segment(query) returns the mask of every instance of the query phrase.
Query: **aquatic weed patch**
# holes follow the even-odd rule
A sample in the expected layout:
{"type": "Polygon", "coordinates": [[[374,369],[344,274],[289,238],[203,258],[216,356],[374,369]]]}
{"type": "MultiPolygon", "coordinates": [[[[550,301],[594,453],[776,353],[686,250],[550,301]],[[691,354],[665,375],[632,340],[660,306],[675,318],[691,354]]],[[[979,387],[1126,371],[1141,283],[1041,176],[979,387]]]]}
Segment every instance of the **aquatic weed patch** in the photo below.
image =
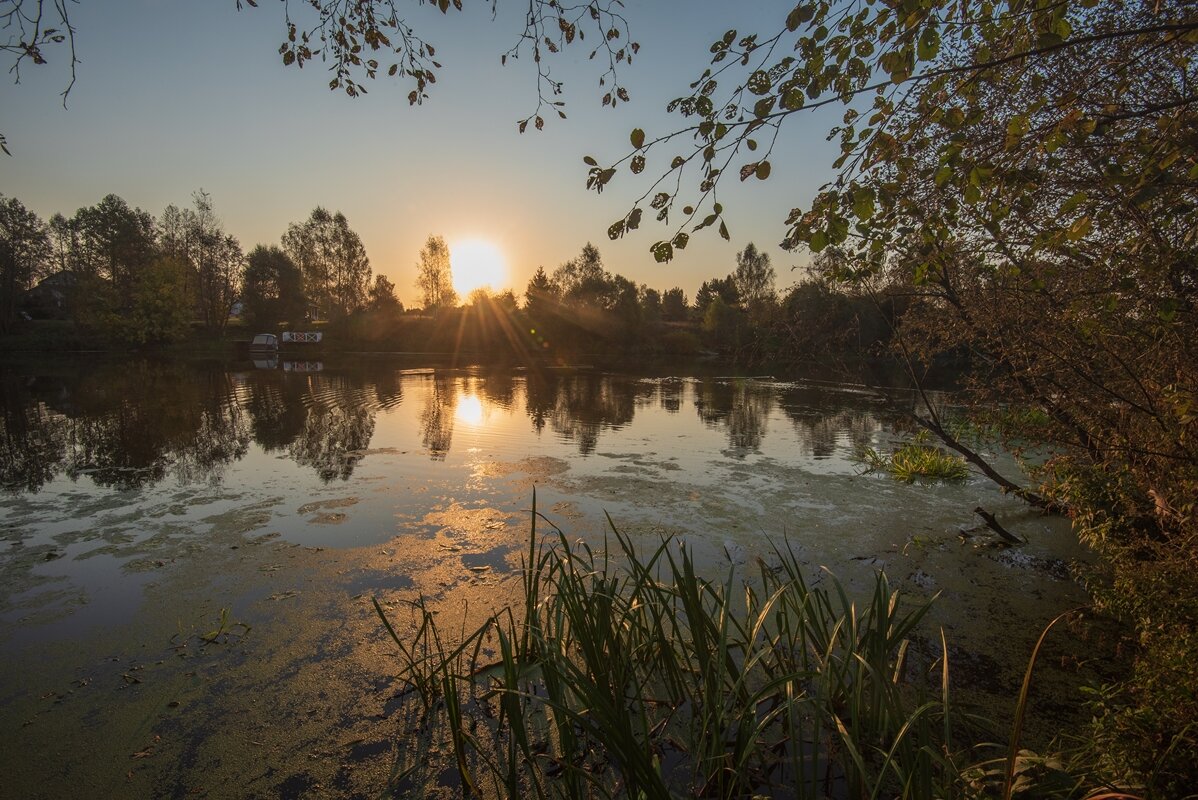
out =
{"type": "Polygon", "coordinates": [[[667,538],[643,552],[608,519],[611,535],[600,552],[557,529],[539,536],[534,498],[533,523],[523,564],[523,598],[470,632],[445,623],[423,598],[404,603],[408,616],[373,605],[398,650],[402,735],[391,787],[411,796],[678,798],[1134,798],[1097,778],[1094,767],[1079,760],[1085,748],[1041,754],[1022,748],[1022,722],[1028,705],[1034,666],[1051,623],[1033,650],[1018,697],[1011,697],[1017,718],[1007,743],[992,744],[993,723],[955,708],[950,689],[949,648],[942,632],[931,654],[910,644],[927,636],[916,631],[933,601],[908,603],[879,571],[867,600],[858,601],[831,575],[811,585],[790,548],[777,546],[742,577],[733,566],[721,582],[700,576],[685,542],[667,538]]]}
{"type": "Polygon", "coordinates": [[[896,479],[910,483],[918,479],[927,480],[962,481],[968,479],[970,473],[966,462],[962,457],[946,452],[939,447],[929,444],[923,438],[917,438],[902,445],[889,454],[867,447],[857,457],[866,467],[868,471],[887,471],[896,479]]]}
{"type": "Polygon", "coordinates": [[[509,608],[472,632],[447,633],[423,599],[410,603],[407,628],[375,606],[398,648],[412,743],[396,772],[406,786],[442,786],[449,773],[464,791],[498,797],[848,796],[929,797],[949,794],[958,774],[952,742],[957,721],[949,716],[947,674],[941,664],[924,676],[907,663],[908,637],[927,611],[927,603],[908,607],[880,573],[868,603],[855,603],[834,579],[827,588],[809,586],[794,555],[780,547],[745,580],[731,571],[722,583],[701,578],[684,544],[668,539],[644,554],[612,525],[613,546],[598,554],[559,531],[539,538],[534,523],[525,564],[523,608],[509,608]]]}

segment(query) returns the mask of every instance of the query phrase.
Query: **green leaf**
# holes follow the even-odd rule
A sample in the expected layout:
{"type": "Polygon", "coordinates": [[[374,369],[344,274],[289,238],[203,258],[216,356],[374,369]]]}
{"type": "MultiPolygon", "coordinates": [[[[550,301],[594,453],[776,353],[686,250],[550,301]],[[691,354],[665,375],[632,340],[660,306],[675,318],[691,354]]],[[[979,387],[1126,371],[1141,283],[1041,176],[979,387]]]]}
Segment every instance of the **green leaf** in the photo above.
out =
{"type": "Polygon", "coordinates": [[[936,28],[930,26],[925,29],[919,40],[917,47],[917,56],[920,60],[927,61],[931,61],[937,56],[940,46],[940,34],[936,28]]]}
{"type": "Polygon", "coordinates": [[[759,99],[754,105],[754,114],[759,120],[769,115],[772,111],[776,102],[777,98],[772,96],[759,99]]]}
{"type": "Polygon", "coordinates": [[[853,213],[860,220],[865,221],[871,218],[875,212],[875,194],[873,189],[865,188],[867,189],[858,189],[853,196],[853,213]]]}
{"type": "Polygon", "coordinates": [[[754,94],[759,96],[768,94],[772,88],[772,83],[768,73],[762,70],[757,70],[751,74],[745,86],[754,94]]]}
{"type": "Polygon", "coordinates": [[[771,170],[771,166],[769,161],[762,161],[757,164],[755,171],[756,178],[763,181],[769,178],[771,170]]]}
{"type": "Polygon", "coordinates": [[[1091,232],[1092,224],[1089,216],[1083,216],[1074,222],[1067,231],[1067,237],[1069,241],[1077,241],[1086,237],[1091,232]]]}
{"type": "Polygon", "coordinates": [[[811,235],[808,241],[808,245],[811,250],[816,253],[820,252],[828,246],[828,237],[824,231],[814,231],[811,235]]]}
{"type": "Polygon", "coordinates": [[[636,128],[631,131],[630,140],[632,147],[639,149],[643,146],[645,139],[645,133],[641,128],[636,128]]]}
{"type": "Polygon", "coordinates": [[[947,164],[944,164],[938,169],[934,176],[934,185],[937,187],[942,187],[952,178],[953,170],[951,166],[947,164]]]}
{"type": "Polygon", "coordinates": [[[1085,191],[1079,191],[1068,199],[1062,206],[1060,213],[1063,215],[1070,214],[1089,198],[1085,191]]]}
{"type": "Polygon", "coordinates": [[[1030,123],[1028,116],[1024,115],[1017,115],[1010,120],[1007,125],[1006,132],[1005,149],[1009,151],[1015,149],[1029,129],[1030,123]]]}
{"type": "Polygon", "coordinates": [[[801,88],[790,88],[785,91],[782,96],[782,105],[785,110],[796,110],[803,107],[806,101],[806,94],[801,88]]]}
{"type": "Polygon", "coordinates": [[[838,245],[844,242],[848,236],[848,220],[842,217],[835,216],[828,222],[828,233],[829,239],[832,244],[838,245]]]}
{"type": "Polygon", "coordinates": [[[786,26],[789,32],[794,32],[804,23],[812,19],[816,13],[813,4],[803,3],[799,3],[788,15],[786,19],[786,26]]]}

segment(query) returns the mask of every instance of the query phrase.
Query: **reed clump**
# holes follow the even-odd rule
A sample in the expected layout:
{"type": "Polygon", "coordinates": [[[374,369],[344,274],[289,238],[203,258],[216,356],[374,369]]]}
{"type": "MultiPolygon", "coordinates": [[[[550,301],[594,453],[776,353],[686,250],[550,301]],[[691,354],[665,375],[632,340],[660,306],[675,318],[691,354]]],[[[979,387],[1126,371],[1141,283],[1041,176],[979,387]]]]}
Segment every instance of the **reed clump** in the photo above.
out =
{"type": "Polygon", "coordinates": [[[941,636],[938,657],[908,658],[913,634],[929,603],[906,604],[880,572],[867,603],[854,602],[835,578],[810,586],[790,549],[778,547],[747,576],[712,581],[699,576],[685,543],[670,539],[643,553],[612,524],[610,541],[601,553],[571,540],[556,526],[543,538],[538,532],[534,499],[533,522],[523,573],[523,599],[472,631],[456,631],[452,643],[423,599],[406,604],[412,615],[402,633],[376,600],[375,607],[399,651],[408,736],[394,780],[408,794],[496,797],[639,798],[881,798],[1006,797],[1038,760],[1011,747],[979,762],[977,748],[958,739],[973,721],[951,710],[947,648],[941,636]]]}
{"type": "Polygon", "coordinates": [[[969,477],[969,469],[964,459],[928,442],[922,431],[918,436],[896,448],[889,454],[867,447],[857,456],[869,472],[878,470],[889,472],[894,478],[909,483],[919,480],[963,481],[969,477]]]}

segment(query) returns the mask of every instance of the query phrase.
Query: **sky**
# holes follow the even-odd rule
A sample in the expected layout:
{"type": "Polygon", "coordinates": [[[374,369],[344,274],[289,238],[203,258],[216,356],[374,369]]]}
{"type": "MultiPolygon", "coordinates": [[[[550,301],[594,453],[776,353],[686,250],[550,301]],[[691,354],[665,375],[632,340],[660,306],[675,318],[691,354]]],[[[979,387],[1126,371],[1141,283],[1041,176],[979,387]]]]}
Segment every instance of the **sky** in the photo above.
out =
{"type": "MultiPolygon", "coordinates": [[[[831,179],[835,147],[824,140],[836,114],[808,114],[790,121],[773,156],[770,180],[740,185],[731,174],[720,192],[732,238],[727,243],[711,230],[699,233],[671,264],[656,264],[648,248],[674,232],[646,216],[639,231],[612,242],[606,231],[650,185],[644,179],[665,170],[668,156],[654,151],[642,176],[624,171],[600,196],[586,190],[586,154],[606,165],[628,153],[630,129],[642,127],[650,138],[679,127],[680,118],[663,113],[667,101],[683,94],[709,64],[708,46],[728,29],[770,31],[783,21],[791,3],[729,3],[716,0],[627,0],[626,16],[641,52],[620,74],[633,99],[615,109],[601,107],[598,61],[587,61],[592,38],[551,58],[555,77],[565,81],[566,120],[550,119],[543,130],[518,134],[516,123],[536,106],[535,72],[530,57],[499,64],[523,28],[521,0],[500,0],[494,20],[489,3],[466,0],[466,10],[443,15],[428,4],[408,0],[408,23],[435,47],[442,69],[423,106],[409,107],[407,84],[383,78],[366,83],[369,94],[355,99],[329,90],[326,64],[284,68],[277,49],[285,34],[282,0],[259,0],[259,7],[236,10],[234,0],[86,0],[70,7],[81,64],[64,110],[60,94],[68,80],[64,51],[50,52],[47,66],[24,65],[19,84],[0,82],[0,128],[13,155],[0,157],[0,190],[47,219],[56,211],[68,216],[112,193],[157,216],[169,203],[184,207],[201,187],[212,196],[218,215],[247,252],[256,244],[277,244],[289,223],[303,221],[317,205],[343,212],[364,243],[374,272],[388,275],[405,305],[420,305],[414,284],[420,248],[429,236],[489,242],[504,255],[518,295],[539,265],[550,272],[593,241],[609,270],[661,290],[680,285],[691,298],[702,281],[733,271],[736,253],[751,241],[771,256],[781,290],[798,280],[808,256],[779,249],[789,208],[808,205],[820,185],[831,179]]],[[[291,0],[293,13],[303,13],[303,0],[291,0]]]]}

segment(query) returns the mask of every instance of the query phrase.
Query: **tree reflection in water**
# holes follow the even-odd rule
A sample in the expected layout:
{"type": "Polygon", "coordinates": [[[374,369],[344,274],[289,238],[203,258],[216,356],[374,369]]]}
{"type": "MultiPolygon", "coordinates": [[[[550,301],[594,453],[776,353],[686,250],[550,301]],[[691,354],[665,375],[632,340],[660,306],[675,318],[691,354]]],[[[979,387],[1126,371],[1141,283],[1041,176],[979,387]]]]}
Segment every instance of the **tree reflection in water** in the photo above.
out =
{"type": "Polygon", "coordinates": [[[683,380],[676,378],[666,378],[661,383],[659,390],[660,403],[662,408],[671,413],[676,413],[681,410],[683,397],[683,391],[685,384],[683,380]]]}
{"type": "Polygon", "coordinates": [[[838,438],[847,434],[851,451],[859,451],[872,444],[876,433],[884,427],[874,396],[855,395],[811,387],[794,387],[783,393],[780,400],[781,408],[791,421],[798,439],[800,454],[822,459],[831,457],[836,451],[838,438]]]}
{"type": "Polygon", "coordinates": [[[221,481],[227,466],[246,456],[252,441],[265,452],[281,452],[326,482],[349,479],[372,440],[379,410],[396,413],[407,390],[420,393],[419,436],[431,460],[444,461],[451,449],[460,397],[481,398],[483,408],[511,413],[522,406],[537,437],[547,428],[583,455],[595,453],[604,430],[618,430],[632,423],[637,412],[677,414],[690,400],[701,423],[727,435],[727,455],[736,459],[761,452],[770,417],[780,409],[793,424],[800,454],[824,459],[846,445],[855,449],[871,443],[896,414],[880,412],[876,396],[746,379],[693,380],[640,380],[588,371],[518,371],[412,373],[384,363],[308,374],[274,370],[228,371],[215,366],[168,362],[133,361],[117,364],[52,369],[42,367],[31,376],[10,368],[0,378],[0,485],[11,491],[36,491],[61,474],[75,480],[85,476],[99,486],[123,489],[139,488],[172,476],[182,483],[221,481]]]}
{"type": "Polygon", "coordinates": [[[48,409],[45,404],[30,398],[25,381],[18,376],[5,374],[0,380],[3,403],[0,418],[0,487],[9,490],[37,491],[60,471],[66,456],[67,429],[68,425],[66,418],[48,409]]]}
{"type": "Polygon", "coordinates": [[[254,441],[267,452],[283,450],[303,432],[308,413],[308,407],[303,401],[308,389],[308,376],[288,374],[277,371],[256,371],[248,383],[246,404],[251,421],[251,429],[254,441]]]}
{"type": "Polygon", "coordinates": [[[721,380],[700,383],[695,399],[696,411],[705,424],[712,428],[726,427],[732,457],[742,458],[751,453],[759,451],[767,430],[767,421],[774,408],[775,388],[749,380],[721,380]]]}
{"type": "Polygon", "coordinates": [[[374,431],[375,414],[373,409],[363,406],[344,408],[317,407],[311,410],[298,437],[290,445],[287,452],[297,464],[314,468],[321,480],[327,482],[337,479],[346,480],[352,475],[355,466],[369,443],[374,431]]]}
{"type": "Polygon", "coordinates": [[[552,429],[567,441],[577,441],[580,454],[589,455],[595,451],[600,431],[605,427],[617,429],[630,423],[633,419],[635,406],[635,386],[632,382],[592,373],[560,376],[557,381],[557,392],[549,418],[552,429]]]}
{"type": "Polygon", "coordinates": [[[533,428],[539,436],[544,430],[557,404],[557,376],[540,372],[528,373],[525,383],[525,408],[527,413],[532,421],[533,428]]]}
{"type": "Polygon", "coordinates": [[[448,453],[452,442],[454,423],[454,409],[456,405],[458,388],[453,377],[441,374],[433,376],[421,415],[422,441],[424,447],[428,452],[431,460],[443,461],[448,453]]]}
{"type": "Polygon", "coordinates": [[[309,389],[303,401],[310,405],[302,429],[288,447],[288,453],[297,464],[313,468],[321,480],[327,482],[337,479],[348,480],[373,436],[378,405],[378,399],[372,384],[360,376],[347,376],[322,373],[308,378],[309,389]]]}

